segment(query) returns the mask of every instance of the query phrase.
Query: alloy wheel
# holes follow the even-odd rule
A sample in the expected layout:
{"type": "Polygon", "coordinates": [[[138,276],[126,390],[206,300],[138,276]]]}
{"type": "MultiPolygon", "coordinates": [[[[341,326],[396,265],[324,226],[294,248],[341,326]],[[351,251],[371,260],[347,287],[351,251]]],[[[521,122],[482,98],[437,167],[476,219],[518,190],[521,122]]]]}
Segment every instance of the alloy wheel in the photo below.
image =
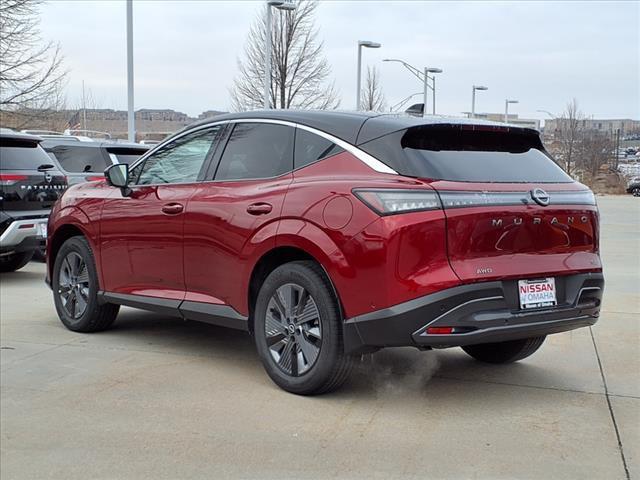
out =
{"type": "Polygon", "coordinates": [[[322,329],[320,315],[316,302],[306,289],[296,283],[289,283],[279,287],[274,293],[268,303],[265,322],[265,331],[268,349],[271,356],[279,368],[289,375],[300,376],[309,370],[315,363],[319,355],[322,344],[322,329]]]}
{"type": "Polygon", "coordinates": [[[86,264],[81,255],[76,252],[69,252],[63,261],[60,269],[58,278],[59,282],[58,294],[62,305],[66,312],[71,318],[76,319],[80,318],[84,313],[87,308],[90,287],[89,284],[89,276],[86,264]]]}

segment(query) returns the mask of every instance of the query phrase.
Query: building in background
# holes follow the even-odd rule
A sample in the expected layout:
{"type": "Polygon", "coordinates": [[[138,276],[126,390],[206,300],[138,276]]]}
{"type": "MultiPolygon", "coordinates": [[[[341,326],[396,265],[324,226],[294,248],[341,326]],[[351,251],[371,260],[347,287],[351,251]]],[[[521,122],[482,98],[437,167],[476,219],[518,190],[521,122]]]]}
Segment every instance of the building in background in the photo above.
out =
{"type": "MultiPolygon", "coordinates": [[[[536,119],[531,119],[521,118],[516,114],[508,114],[508,124],[515,125],[526,128],[531,128],[540,131],[540,120],[536,119]]],[[[492,121],[500,122],[504,122],[504,113],[476,113],[475,118],[492,121]]],[[[470,112],[462,112],[469,117],[471,116],[470,112]]]]}
{"type": "MultiPolygon", "coordinates": [[[[621,136],[632,135],[640,132],[640,120],[624,119],[592,119],[580,119],[578,125],[578,129],[586,131],[595,131],[608,134],[613,135],[619,130],[621,136]]],[[[544,130],[546,135],[553,135],[555,131],[560,131],[568,128],[568,124],[569,120],[565,118],[556,118],[554,119],[545,120],[544,130]]]]}

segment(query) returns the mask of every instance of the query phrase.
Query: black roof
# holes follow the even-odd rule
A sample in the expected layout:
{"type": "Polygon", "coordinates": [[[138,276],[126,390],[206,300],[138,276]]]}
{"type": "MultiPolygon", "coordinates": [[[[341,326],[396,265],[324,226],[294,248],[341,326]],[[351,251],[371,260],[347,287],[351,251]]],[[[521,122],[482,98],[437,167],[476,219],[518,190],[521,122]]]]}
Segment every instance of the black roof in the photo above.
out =
{"type": "Polygon", "coordinates": [[[245,119],[270,119],[288,121],[311,127],[327,133],[354,145],[359,145],[384,135],[415,126],[440,124],[467,125],[507,126],[511,129],[522,130],[530,130],[523,127],[478,119],[471,119],[440,116],[417,117],[404,114],[386,114],[370,112],[353,112],[329,110],[297,110],[276,109],[272,110],[260,110],[220,115],[201,120],[186,127],[182,131],[199,126],[226,120],[245,119]]]}

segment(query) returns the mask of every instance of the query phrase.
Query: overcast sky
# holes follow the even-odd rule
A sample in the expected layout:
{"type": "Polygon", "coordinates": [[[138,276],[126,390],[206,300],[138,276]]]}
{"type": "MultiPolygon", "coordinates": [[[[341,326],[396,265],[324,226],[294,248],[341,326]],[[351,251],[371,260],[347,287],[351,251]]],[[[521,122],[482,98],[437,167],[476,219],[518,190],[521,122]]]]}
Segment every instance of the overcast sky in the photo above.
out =
{"type": "MultiPolygon", "coordinates": [[[[437,113],[457,115],[470,109],[472,84],[489,86],[489,90],[478,94],[476,112],[503,112],[505,97],[521,101],[509,109],[523,117],[545,118],[537,109],[560,113],[568,100],[575,96],[585,114],[603,118],[640,118],[640,1],[503,2],[321,1],[317,13],[317,26],[345,109],[354,109],[355,97],[357,40],[380,41],[382,49],[363,51],[363,63],[379,67],[386,101],[391,105],[422,88],[417,79],[399,64],[381,62],[382,58],[400,58],[420,68],[428,65],[444,69],[437,82],[437,113]]],[[[242,54],[249,26],[260,10],[261,2],[134,0],[135,108],[172,108],[195,116],[206,109],[226,110],[230,108],[228,91],[237,72],[237,60],[242,54]]],[[[82,80],[100,108],[126,109],[126,42],[125,1],[51,0],[42,8],[42,33],[46,39],[60,42],[70,74],[67,95],[69,107],[80,105],[82,80]]]]}

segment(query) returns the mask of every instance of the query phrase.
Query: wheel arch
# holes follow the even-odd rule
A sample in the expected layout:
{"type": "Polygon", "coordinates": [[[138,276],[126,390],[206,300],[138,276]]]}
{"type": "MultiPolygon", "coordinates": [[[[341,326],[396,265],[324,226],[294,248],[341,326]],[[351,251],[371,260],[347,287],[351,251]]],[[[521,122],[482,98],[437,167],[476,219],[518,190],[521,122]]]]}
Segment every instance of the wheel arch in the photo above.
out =
{"type": "Polygon", "coordinates": [[[339,306],[341,315],[343,315],[344,310],[342,304],[341,298],[329,273],[323,262],[307,251],[307,250],[295,245],[279,245],[263,254],[256,263],[249,278],[248,287],[249,327],[249,331],[253,334],[253,315],[258,293],[262,284],[269,274],[282,265],[296,261],[312,261],[321,267],[332,289],[339,306]]]}

